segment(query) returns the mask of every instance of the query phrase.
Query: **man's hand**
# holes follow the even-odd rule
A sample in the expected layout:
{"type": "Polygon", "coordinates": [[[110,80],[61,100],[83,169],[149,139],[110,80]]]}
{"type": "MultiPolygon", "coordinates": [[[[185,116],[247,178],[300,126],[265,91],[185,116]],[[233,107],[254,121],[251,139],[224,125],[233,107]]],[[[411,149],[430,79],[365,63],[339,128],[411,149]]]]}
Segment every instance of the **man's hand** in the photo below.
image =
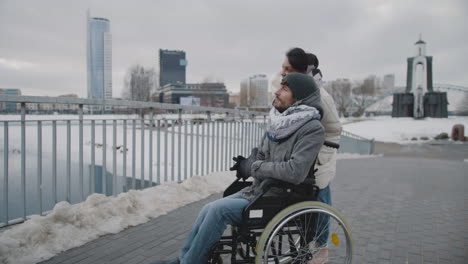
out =
{"type": "Polygon", "coordinates": [[[247,159],[242,156],[233,157],[233,160],[237,162],[230,168],[231,172],[233,170],[237,170],[237,172],[236,176],[245,180],[246,179],[250,177],[251,166],[254,161],[256,161],[256,158],[258,150],[257,148],[253,148],[251,153],[249,157],[247,159]]]}

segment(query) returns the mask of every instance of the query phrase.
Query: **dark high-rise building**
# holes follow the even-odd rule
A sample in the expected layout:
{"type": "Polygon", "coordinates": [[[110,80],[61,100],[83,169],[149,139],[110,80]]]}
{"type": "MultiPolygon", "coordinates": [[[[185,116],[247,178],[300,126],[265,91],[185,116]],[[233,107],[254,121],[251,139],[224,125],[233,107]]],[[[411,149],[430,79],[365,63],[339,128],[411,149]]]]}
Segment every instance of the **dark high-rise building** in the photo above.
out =
{"type": "Polygon", "coordinates": [[[174,84],[179,83],[186,84],[186,67],[187,63],[186,59],[186,55],[184,51],[170,50],[165,50],[159,49],[159,59],[160,71],[159,86],[162,87],[167,84],[174,84]]]}

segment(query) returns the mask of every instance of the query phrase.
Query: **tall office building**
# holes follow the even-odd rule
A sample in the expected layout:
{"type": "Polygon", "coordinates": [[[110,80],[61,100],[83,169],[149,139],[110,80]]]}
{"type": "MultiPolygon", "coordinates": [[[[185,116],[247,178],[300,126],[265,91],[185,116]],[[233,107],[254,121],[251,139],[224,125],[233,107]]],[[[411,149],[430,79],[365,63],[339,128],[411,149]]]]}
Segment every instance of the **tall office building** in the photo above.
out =
{"type": "Polygon", "coordinates": [[[270,104],[268,100],[269,99],[268,92],[268,79],[266,75],[262,74],[257,74],[259,75],[254,75],[241,82],[240,97],[240,104],[242,107],[257,108],[257,109],[264,108],[268,108],[270,104]]]}
{"type": "Polygon", "coordinates": [[[91,17],[88,10],[87,15],[87,94],[89,99],[112,99],[112,46],[109,20],[105,18],[91,17]]]}
{"type": "Polygon", "coordinates": [[[160,77],[159,82],[159,86],[161,89],[164,85],[171,84],[186,84],[186,67],[187,63],[186,59],[186,55],[184,51],[170,50],[164,50],[160,49],[159,52],[160,77]]]}
{"type": "Polygon", "coordinates": [[[262,74],[257,74],[259,75],[254,75],[249,78],[248,86],[249,94],[249,104],[251,108],[267,108],[269,107],[268,96],[268,79],[266,75],[262,74]]]}

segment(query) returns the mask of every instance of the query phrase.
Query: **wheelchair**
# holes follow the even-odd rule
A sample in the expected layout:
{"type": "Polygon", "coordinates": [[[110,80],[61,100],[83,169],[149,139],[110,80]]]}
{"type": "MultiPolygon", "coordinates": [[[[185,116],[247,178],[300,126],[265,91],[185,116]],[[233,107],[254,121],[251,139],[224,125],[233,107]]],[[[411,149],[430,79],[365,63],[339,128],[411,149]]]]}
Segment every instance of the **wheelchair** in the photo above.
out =
{"type": "MultiPolygon", "coordinates": [[[[312,262],[323,263],[352,263],[353,245],[349,225],[339,211],[329,205],[316,201],[319,189],[315,184],[315,179],[309,177],[302,183],[297,185],[272,179],[262,180],[261,191],[244,209],[241,223],[231,226],[231,234],[223,237],[211,247],[208,260],[208,264],[220,264],[229,259],[231,264],[251,263],[262,264],[273,263],[277,264],[288,263],[295,264],[312,262]],[[283,196],[273,196],[269,194],[273,187],[282,190],[283,196]],[[324,223],[328,223],[328,236],[325,236],[326,242],[319,243],[319,239],[323,240],[325,230],[324,223]],[[328,257],[320,260],[320,250],[328,249],[328,257]]],[[[235,193],[252,184],[251,181],[236,179],[223,193],[224,197],[235,193]]],[[[326,142],[323,144],[329,147],[338,148],[338,144],[331,142],[326,142]]]]}

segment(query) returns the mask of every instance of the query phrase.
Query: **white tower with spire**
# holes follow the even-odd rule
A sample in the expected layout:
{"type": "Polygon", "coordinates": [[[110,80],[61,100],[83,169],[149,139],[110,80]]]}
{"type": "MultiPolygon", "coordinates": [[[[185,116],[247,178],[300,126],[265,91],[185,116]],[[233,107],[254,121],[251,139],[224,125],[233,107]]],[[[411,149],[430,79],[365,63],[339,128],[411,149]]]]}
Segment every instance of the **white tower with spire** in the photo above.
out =
{"type": "Polygon", "coordinates": [[[432,57],[430,61],[426,55],[426,43],[422,40],[420,35],[420,39],[415,43],[416,51],[415,57],[410,58],[412,62],[408,61],[408,74],[412,77],[408,81],[409,87],[407,87],[407,90],[414,95],[414,101],[413,116],[416,118],[420,118],[424,117],[424,96],[427,92],[432,90],[428,83],[429,79],[429,74],[432,81],[432,57]]]}
{"type": "Polygon", "coordinates": [[[433,56],[426,56],[426,44],[422,39],[420,34],[419,40],[415,43],[416,53],[414,57],[407,58],[407,76],[406,89],[404,93],[394,93],[393,97],[392,117],[411,117],[418,118],[431,117],[444,118],[448,117],[447,104],[448,104],[446,92],[436,92],[433,88],[433,76],[432,72],[433,66],[433,56]]]}

